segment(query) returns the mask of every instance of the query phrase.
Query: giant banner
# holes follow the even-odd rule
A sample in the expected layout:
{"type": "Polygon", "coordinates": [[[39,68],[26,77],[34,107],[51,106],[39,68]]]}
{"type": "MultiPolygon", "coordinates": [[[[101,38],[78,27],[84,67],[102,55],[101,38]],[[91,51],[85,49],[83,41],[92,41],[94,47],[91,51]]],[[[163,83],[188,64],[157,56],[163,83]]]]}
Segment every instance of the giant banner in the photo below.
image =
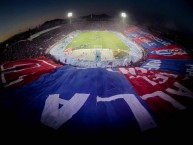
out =
{"type": "Polygon", "coordinates": [[[146,101],[153,111],[158,115],[162,117],[167,114],[175,111],[176,110],[182,110],[186,109],[189,104],[190,101],[193,102],[193,89],[191,86],[193,78],[193,77],[190,77],[189,80],[184,79],[184,77],[179,75],[162,71],[154,70],[155,71],[150,71],[146,69],[137,67],[135,68],[129,67],[131,68],[119,68],[120,72],[125,75],[125,76],[132,85],[137,93],[142,99],[146,101]]]}
{"type": "Polygon", "coordinates": [[[16,86],[20,86],[30,82],[37,79],[37,78],[46,73],[49,72],[53,71],[56,67],[60,66],[60,65],[44,57],[40,57],[38,58],[24,59],[15,61],[7,62],[0,65],[1,83],[3,88],[13,87],[16,86]]]}
{"type": "Polygon", "coordinates": [[[178,45],[168,45],[170,46],[158,47],[160,48],[149,49],[148,52],[148,56],[146,57],[151,58],[164,58],[168,59],[166,58],[177,59],[188,59],[192,58],[191,55],[190,55],[178,45]]]}
{"type": "Polygon", "coordinates": [[[143,63],[141,67],[144,68],[148,69],[149,70],[162,70],[170,72],[172,72],[180,74],[184,74],[189,76],[193,76],[193,60],[191,59],[179,59],[181,60],[177,59],[147,59],[149,60],[145,60],[147,61],[143,63]]]}
{"type": "Polygon", "coordinates": [[[133,132],[142,132],[158,126],[155,120],[155,115],[144,101],[137,94],[127,79],[118,70],[93,68],[88,69],[78,68],[68,66],[64,66],[60,68],[57,68],[55,72],[45,74],[37,80],[29,84],[10,92],[8,92],[1,94],[1,100],[0,104],[5,109],[11,110],[17,115],[17,119],[23,121],[32,127],[39,124],[44,125],[55,130],[62,130],[72,135],[83,133],[88,134],[91,129],[93,134],[94,133],[105,131],[109,131],[114,134],[118,134],[122,132],[132,135],[133,132]]]}

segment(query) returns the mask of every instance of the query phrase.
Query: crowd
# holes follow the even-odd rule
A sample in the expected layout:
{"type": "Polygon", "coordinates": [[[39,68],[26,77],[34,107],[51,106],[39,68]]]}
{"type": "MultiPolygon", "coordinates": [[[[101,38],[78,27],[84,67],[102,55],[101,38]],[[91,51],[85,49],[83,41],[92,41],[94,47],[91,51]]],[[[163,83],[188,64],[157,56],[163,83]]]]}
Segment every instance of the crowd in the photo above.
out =
{"type": "Polygon", "coordinates": [[[52,30],[42,34],[39,36],[31,40],[27,39],[20,40],[16,42],[9,44],[9,43],[5,45],[7,47],[3,48],[0,48],[0,64],[4,62],[21,59],[26,58],[32,58],[40,56],[44,56],[49,57],[48,51],[52,45],[53,45],[60,40],[66,36],[70,33],[77,30],[111,30],[121,32],[126,28],[124,27],[118,23],[110,21],[84,21],[82,22],[78,22],[70,24],[66,23],[67,24],[62,24],[59,28],[52,30]]]}

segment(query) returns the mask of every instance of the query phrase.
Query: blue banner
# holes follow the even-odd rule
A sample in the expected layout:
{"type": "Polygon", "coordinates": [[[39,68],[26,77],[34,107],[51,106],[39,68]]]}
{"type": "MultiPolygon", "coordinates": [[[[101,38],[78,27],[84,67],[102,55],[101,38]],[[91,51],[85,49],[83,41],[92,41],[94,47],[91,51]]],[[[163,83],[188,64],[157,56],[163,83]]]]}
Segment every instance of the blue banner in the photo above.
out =
{"type": "Polygon", "coordinates": [[[115,69],[110,69],[94,68],[86,69],[64,66],[65,67],[58,68],[52,73],[45,74],[37,80],[27,85],[12,91],[2,94],[0,105],[7,109],[12,110],[12,113],[17,115],[18,119],[28,124],[28,126],[35,127],[39,125],[44,125],[56,130],[62,130],[72,136],[75,134],[93,132],[109,131],[116,134],[126,131],[128,135],[134,132],[141,132],[157,126],[154,116],[145,102],[136,94],[131,85],[121,73],[115,69]]]}
{"type": "Polygon", "coordinates": [[[193,73],[193,60],[191,59],[148,59],[144,64],[143,63],[141,67],[145,68],[149,70],[160,70],[172,72],[180,74],[191,75],[192,77],[193,73]]]}

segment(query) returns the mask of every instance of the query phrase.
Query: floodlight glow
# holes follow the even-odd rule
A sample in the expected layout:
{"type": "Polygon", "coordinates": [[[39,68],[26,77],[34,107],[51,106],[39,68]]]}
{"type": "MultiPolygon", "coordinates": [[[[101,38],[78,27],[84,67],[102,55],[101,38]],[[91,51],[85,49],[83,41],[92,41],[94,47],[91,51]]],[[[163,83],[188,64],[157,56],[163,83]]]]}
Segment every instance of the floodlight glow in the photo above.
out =
{"type": "Polygon", "coordinates": [[[67,16],[70,17],[72,17],[72,12],[69,12],[67,16]]]}
{"type": "Polygon", "coordinates": [[[126,17],[126,13],[122,12],[121,15],[121,17],[125,18],[126,17]]]}

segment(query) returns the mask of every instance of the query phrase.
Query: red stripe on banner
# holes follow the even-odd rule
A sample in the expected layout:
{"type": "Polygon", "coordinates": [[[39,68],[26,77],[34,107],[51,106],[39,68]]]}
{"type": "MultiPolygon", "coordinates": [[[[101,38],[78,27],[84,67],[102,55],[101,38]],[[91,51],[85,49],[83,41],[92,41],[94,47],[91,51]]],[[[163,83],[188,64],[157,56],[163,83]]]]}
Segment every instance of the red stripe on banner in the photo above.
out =
{"type": "Polygon", "coordinates": [[[7,62],[1,65],[0,69],[1,77],[1,83],[2,83],[4,88],[15,87],[21,86],[30,82],[38,78],[45,73],[51,72],[52,71],[57,67],[62,66],[44,57],[38,57],[40,58],[35,58],[18,60],[9,62],[7,62]]]}
{"type": "Polygon", "coordinates": [[[181,76],[174,74],[162,71],[154,70],[156,71],[149,71],[149,70],[136,67],[133,67],[129,68],[119,68],[118,70],[125,75],[125,76],[132,85],[137,93],[142,99],[146,101],[146,102],[154,112],[161,113],[158,115],[162,116],[166,112],[170,113],[175,111],[178,110],[183,110],[187,108],[190,103],[189,104],[190,100],[193,104],[193,90],[191,87],[187,88],[187,84],[191,84],[191,80],[193,80],[192,78],[187,79],[189,80],[184,80],[184,76],[181,76]]]}
{"type": "Polygon", "coordinates": [[[127,33],[125,34],[129,33],[141,30],[139,27],[135,26],[130,26],[130,27],[123,32],[125,33],[127,33]]]}
{"type": "Polygon", "coordinates": [[[188,59],[192,58],[191,55],[190,55],[183,50],[179,45],[168,45],[170,46],[165,46],[157,48],[155,48],[151,50],[150,51],[148,55],[148,58],[164,58],[168,59],[166,58],[179,59],[188,59]]]}

